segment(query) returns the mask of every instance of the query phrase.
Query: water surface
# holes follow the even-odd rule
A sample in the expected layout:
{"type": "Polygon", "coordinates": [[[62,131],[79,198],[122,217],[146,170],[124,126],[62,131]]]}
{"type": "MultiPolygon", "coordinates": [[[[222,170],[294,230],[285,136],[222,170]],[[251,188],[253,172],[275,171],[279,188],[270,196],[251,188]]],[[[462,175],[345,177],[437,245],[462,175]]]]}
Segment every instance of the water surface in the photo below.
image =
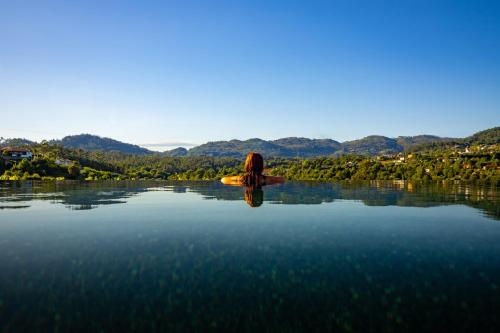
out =
{"type": "Polygon", "coordinates": [[[0,183],[0,326],[3,331],[173,331],[230,329],[236,331],[320,331],[336,329],[342,331],[497,331],[500,320],[500,202],[496,188],[458,184],[424,184],[376,182],[360,184],[290,183],[252,191],[210,182],[143,182],[37,183],[0,183]]]}

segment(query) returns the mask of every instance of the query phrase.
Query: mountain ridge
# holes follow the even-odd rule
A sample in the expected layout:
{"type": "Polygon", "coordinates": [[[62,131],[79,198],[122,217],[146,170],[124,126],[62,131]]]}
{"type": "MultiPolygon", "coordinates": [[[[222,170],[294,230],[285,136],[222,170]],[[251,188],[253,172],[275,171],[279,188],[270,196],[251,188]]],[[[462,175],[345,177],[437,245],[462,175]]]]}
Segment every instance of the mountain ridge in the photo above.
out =
{"type": "MultiPolygon", "coordinates": [[[[500,127],[494,127],[473,134],[464,138],[451,138],[425,134],[412,136],[400,136],[393,138],[380,135],[370,135],[360,139],[341,142],[331,139],[313,139],[302,137],[287,137],[274,140],[265,140],[258,138],[243,140],[234,139],[226,141],[211,141],[188,149],[181,147],[163,152],[155,152],[140,146],[90,134],[83,134],[67,136],[59,140],[48,141],[49,144],[57,144],[65,147],[93,151],[118,152],[139,155],[155,155],[179,157],[184,156],[239,157],[243,157],[250,151],[257,151],[268,157],[282,157],[286,158],[299,157],[336,156],[344,154],[371,155],[393,154],[411,150],[448,147],[459,144],[500,144],[500,127]]],[[[0,139],[0,147],[9,146],[28,146],[36,142],[25,139],[0,139]]]]}
{"type": "Polygon", "coordinates": [[[140,146],[119,141],[114,139],[88,134],[80,134],[76,135],[67,136],[59,140],[54,140],[50,143],[59,144],[65,147],[93,151],[97,150],[108,151],[114,151],[131,154],[144,155],[153,154],[154,152],[140,146]]]}

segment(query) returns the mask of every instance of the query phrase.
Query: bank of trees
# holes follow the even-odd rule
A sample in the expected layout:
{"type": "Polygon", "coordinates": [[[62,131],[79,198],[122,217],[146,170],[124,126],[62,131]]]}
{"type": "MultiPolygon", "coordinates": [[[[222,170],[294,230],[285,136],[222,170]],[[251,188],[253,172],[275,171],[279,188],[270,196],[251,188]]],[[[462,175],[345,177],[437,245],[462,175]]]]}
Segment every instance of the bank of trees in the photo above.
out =
{"type": "MultiPolygon", "coordinates": [[[[135,155],[111,152],[87,151],[65,148],[45,143],[33,145],[33,160],[5,161],[0,157],[0,180],[46,179],[72,179],[87,180],[122,179],[166,179],[189,180],[215,180],[227,175],[240,174],[243,170],[243,160],[236,158],[204,157],[166,157],[159,155],[135,155]]],[[[345,155],[338,157],[322,157],[306,159],[295,158],[291,159],[279,158],[266,160],[266,171],[270,174],[283,176],[290,180],[309,180],[328,181],[351,180],[415,180],[420,181],[443,180],[478,181],[499,184],[499,167],[500,153],[497,149],[467,153],[450,150],[435,149],[424,152],[387,156],[371,157],[351,155],[345,155]]]]}
{"type": "Polygon", "coordinates": [[[395,159],[368,158],[356,156],[345,156],[338,158],[321,158],[290,162],[272,169],[272,175],[282,175],[289,179],[335,181],[342,180],[413,180],[420,181],[443,180],[480,181],[498,183],[498,177],[499,157],[497,153],[487,154],[452,155],[444,154],[412,154],[410,158],[402,157],[395,159]]]}

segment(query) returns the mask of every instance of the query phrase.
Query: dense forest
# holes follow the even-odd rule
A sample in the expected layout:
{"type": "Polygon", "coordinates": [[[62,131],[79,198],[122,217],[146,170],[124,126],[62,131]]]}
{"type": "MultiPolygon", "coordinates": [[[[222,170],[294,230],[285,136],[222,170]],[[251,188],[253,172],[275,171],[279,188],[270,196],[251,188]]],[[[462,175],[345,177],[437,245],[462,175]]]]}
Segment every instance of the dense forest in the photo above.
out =
{"type": "MultiPolygon", "coordinates": [[[[500,144],[484,144],[464,147],[434,147],[396,154],[387,154],[376,156],[349,154],[337,156],[305,158],[266,158],[266,173],[273,175],[281,175],[290,180],[315,180],[328,182],[343,180],[454,180],[475,182],[479,181],[499,185],[500,144]]],[[[13,160],[4,155],[0,160],[0,180],[51,180],[74,179],[82,180],[133,179],[209,180],[215,180],[227,175],[242,173],[243,159],[232,157],[187,156],[181,157],[150,155],[127,154],[116,152],[91,151],[69,148],[46,142],[41,144],[33,144],[29,147],[33,153],[33,159],[13,160]]]]}

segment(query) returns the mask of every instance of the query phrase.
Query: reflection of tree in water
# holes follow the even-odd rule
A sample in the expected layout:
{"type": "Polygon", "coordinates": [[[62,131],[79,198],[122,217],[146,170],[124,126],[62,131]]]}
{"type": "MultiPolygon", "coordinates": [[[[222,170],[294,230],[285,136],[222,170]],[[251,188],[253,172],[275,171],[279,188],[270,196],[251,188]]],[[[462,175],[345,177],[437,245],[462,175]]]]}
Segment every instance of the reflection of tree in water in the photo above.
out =
{"type": "Polygon", "coordinates": [[[73,210],[84,210],[96,208],[102,205],[108,205],[126,203],[126,199],[145,191],[147,191],[147,188],[122,189],[116,188],[94,189],[64,191],[64,197],[58,199],[58,202],[73,210]]]}
{"type": "Polygon", "coordinates": [[[31,206],[27,205],[9,205],[5,206],[0,206],[0,210],[11,209],[17,209],[28,208],[31,206]]]}
{"type": "MultiPolygon", "coordinates": [[[[96,208],[102,205],[106,205],[126,203],[126,199],[143,192],[147,191],[154,184],[137,182],[69,182],[17,182],[4,185],[0,187],[0,204],[6,204],[18,202],[25,202],[33,200],[46,200],[51,202],[65,205],[68,208],[74,210],[86,210],[96,208]]],[[[14,205],[13,204],[0,206],[4,208],[26,208],[30,205],[14,205]]]]}
{"type": "Polygon", "coordinates": [[[182,186],[178,185],[180,186],[174,186],[172,189],[173,192],[176,193],[187,193],[187,191],[188,187],[186,186],[182,186]]]}
{"type": "Polygon", "coordinates": [[[64,205],[74,210],[90,209],[105,205],[125,203],[127,199],[143,192],[155,190],[168,191],[181,194],[188,192],[200,194],[206,200],[246,200],[253,207],[258,207],[265,201],[272,204],[319,204],[336,200],[358,200],[369,206],[433,207],[441,205],[462,204],[479,209],[489,216],[500,220],[500,207],[497,187],[477,186],[460,183],[421,183],[378,181],[361,183],[343,182],[339,183],[289,182],[284,184],[264,187],[260,190],[224,185],[218,182],[171,181],[167,182],[143,181],[110,181],[108,182],[25,182],[0,183],[0,209],[27,208],[26,202],[32,200],[46,200],[64,205]]]}
{"type": "MultiPolygon", "coordinates": [[[[448,183],[424,183],[392,182],[384,181],[382,182],[373,182],[355,183],[351,182],[331,183],[301,182],[290,182],[280,185],[264,187],[265,201],[276,204],[319,204],[336,200],[355,200],[363,202],[366,206],[393,206],[416,207],[433,207],[443,205],[462,204],[482,210],[488,216],[500,219],[500,208],[497,188],[485,186],[475,186],[470,184],[448,183]]],[[[198,186],[192,184],[190,191],[199,193],[208,199],[227,200],[241,200],[243,191],[241,188],[214,184],[210,186],[198,186]]]]}

